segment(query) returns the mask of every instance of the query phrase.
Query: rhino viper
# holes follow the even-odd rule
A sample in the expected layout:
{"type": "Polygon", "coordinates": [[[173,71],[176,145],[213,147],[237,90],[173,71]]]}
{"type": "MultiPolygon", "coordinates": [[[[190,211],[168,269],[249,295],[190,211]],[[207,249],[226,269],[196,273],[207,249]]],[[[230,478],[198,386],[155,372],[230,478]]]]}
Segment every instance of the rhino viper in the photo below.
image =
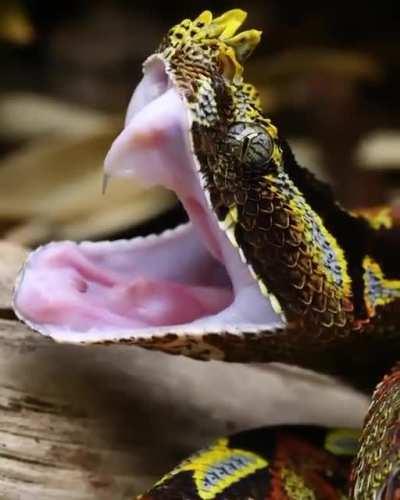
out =
{"type": "Polygon", "coordinates": [[[353,432],[342,430],[326,430],[314,427],[281,427],[251,431],[220,440],[182,463],[140,499],[333,499],[337,498],[400,499],[398,431],[399,405],[397,364],[400,341],[400,266],[398,261],[400,230],[389,210],[372,216],[347,212],[336,200],[330,188],[300,166],[277,127],[262,109],[256,88],[244,79],[243,65],[261,39],[260,30],[238,31],[247,14],[238,8],[215,17],[207,10],[193,20],[185,19],[169,31],[154,54],[144,62],[144,75],[134,94],[128,110],[125,129],[113,144],[105,162],[105,176],[139,177],[146,185],[161,184],[177,193],[190,218],[190,223],[161,235],[116,242],[51,243],[32,254],[18,280],[14,301],[16,313],[33,328],[59,341],[81,343],[128,343],[196,358],[243,362],[283,362],[334,375],[365,391],[371,391],[385,373],[389,372],[375,392],[351,474],[351,455],[358,449],[353,432]]]}

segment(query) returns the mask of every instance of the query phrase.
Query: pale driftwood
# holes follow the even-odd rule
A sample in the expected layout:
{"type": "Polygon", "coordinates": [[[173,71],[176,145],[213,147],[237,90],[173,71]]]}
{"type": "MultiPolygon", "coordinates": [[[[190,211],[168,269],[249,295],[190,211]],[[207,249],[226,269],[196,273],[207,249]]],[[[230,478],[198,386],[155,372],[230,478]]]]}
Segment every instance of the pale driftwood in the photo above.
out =
{"type": "MultiPolygon", "coordinates": [[[[120,500],[130,498],[147,487],[185,455],[220,435],[244,428],[283,422],[310,422],[356,426],[360,423],[367,404],[364,398],[327,380],[295,370],[273,367],[267,370],[257,367],[198,362],[187,359],[149,352],[132,347],[84,347],[56,344],[32,332],[15,320],[2,319],[0,323],[0,500],[120,500]]],[[[0,281],[0,292],[10,294],[10,287],[0,281]]],[[[0,308],[0,314],[7,315],[7,310],[0,308]]],[[[0,262],[4,261],[0,246],[0,262]]]]}
{"type": "Polygon", "coordinates": [[[398,171],[400,167],[399,148],[400,132],[396,129],[388,130],[378,130],[371,133],[364,137],[359,146],[356,152],[356,159],[360,167],[365,170],[380,171],[398,171]]]}
{"type": "Polygon", "coordinates": [[[2,309],[6,310],[11,308],[11,299],[15,278],[28,253],[27,250],[22,247],[11,242],[3,241],[0,240],[0,312],[2,309]]]}
{"type": "Polygon", "coordinates": [[[286,421],[308,421],[357,425],[365,408],[365,400],[330,384],[318,389],[314,379],[309,380],[290,375],[284,378],[280,372],[266,373],[249,367],[227,366],[216,363],[206,364],[126,347],[86,348],[54,344],[32,333],[15,321],[1,321],[0,326],[0,498],[7,500],[103,499],[126,499],[144,489],[183,456],[220,434],[251,426],[286,421]]]}

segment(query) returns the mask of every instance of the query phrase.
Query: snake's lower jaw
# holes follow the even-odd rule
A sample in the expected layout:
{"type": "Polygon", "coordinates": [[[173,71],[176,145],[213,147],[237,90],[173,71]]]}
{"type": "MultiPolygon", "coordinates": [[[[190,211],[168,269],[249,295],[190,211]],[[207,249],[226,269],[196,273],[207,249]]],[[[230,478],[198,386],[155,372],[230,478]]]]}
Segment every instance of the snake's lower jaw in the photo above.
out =
{"type": "Polygon", "coordinates": [[[161,61],[155,58],[147,63],[145,76],[135,93],[128,112],[126,127],[114,143],[107,157],[105,169],[108,176],[124,176],[149,184],[162,184],[176,192],[188,212],[191,222],[174,230],[128,241],[81,243],[65,242],[51,243],[32,253],[19,277],[14,299],[14,306],[18,316],[36,330],[59,341],[79,343],[112,342],[129,342],[159,347],[173,338],[179,352],[184,352],[190,340],[191,345],[208,334],[274,331],[284,325],[260,290],[257,283],[224,233],[220,230],[214,213],[210,210],[201,185],[201,175],[198,171],[198,163],[192,150],[190,117],[185,102],[168,79],[161,61]]]}

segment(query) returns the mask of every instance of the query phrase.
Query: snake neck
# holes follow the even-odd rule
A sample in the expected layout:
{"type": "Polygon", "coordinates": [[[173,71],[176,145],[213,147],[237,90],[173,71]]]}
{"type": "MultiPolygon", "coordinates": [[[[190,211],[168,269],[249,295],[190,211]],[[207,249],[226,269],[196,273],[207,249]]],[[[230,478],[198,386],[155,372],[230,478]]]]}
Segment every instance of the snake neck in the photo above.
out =
{"type": "Polygon", "coordinates": [[[320,331],[337,338],[359,330],[374,328],[374,319],[381,308],[400,298],[400,273],[398,269],[391,269],[391,280],[384,273],[393,259],[383,256],[376,238],[384,229],[377,230],[367,218],[349,213],[337,202],[330,188],[297,163],[291,150],[285,141],[278,141],[280,154],[279,161],[271,160],[266,168],[239,164],[232,168],[235,158],[230,157],[224,144],[220,144],[205,128],[195,131],[195,150],[200,162],[211,204],[221,224],[225,227],[230,222],[230,237],[249,266],[263,291],[276,298],[277,308],[283,312],[287,320],[313,332],[320,331]]]}
{"type": "Polygon", "coordinates": [[[365,422],[360,441],[360,448],[354,466],[352,474],[352,498],[375,498],[380,499],[397,498],[400,493],[400,482],[399,469],[400,465],[399,452],[399,416],[400,367],[397,365],[382,381],[377,387],[373,395],[371,404],[365,422]]]}

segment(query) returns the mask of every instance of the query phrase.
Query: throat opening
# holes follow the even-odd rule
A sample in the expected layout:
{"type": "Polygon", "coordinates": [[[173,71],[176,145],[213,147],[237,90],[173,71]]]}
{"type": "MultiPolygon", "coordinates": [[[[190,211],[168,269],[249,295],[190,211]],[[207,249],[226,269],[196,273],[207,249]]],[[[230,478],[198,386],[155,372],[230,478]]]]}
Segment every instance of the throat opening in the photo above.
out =
{"type": "Polygon", "coordinates": [[[282,318],[275,313],[267,297],[262,295],[258,284],[219,224],[207,200],[199,163],[193,149],[191,133],[191,117],[186,103],[171,79],[164,64],[157,55],[145,63],[145,76],[135,92],[129,107],[125,128],[113,144],[106,158],[105,169],[108,176],[124,176],[131,182],[141,182],[149,186],[160,184],[175,192],[186,210],[191,222],[157,235],[111,242],[51,243],[33,253],[25,267],[15,294],[15,308],[19,316],[34,328],[61,341],[86,342],[165,335],[169,332],[197,334],[225,332],[261,331],[282,326],[282,318]]]}

